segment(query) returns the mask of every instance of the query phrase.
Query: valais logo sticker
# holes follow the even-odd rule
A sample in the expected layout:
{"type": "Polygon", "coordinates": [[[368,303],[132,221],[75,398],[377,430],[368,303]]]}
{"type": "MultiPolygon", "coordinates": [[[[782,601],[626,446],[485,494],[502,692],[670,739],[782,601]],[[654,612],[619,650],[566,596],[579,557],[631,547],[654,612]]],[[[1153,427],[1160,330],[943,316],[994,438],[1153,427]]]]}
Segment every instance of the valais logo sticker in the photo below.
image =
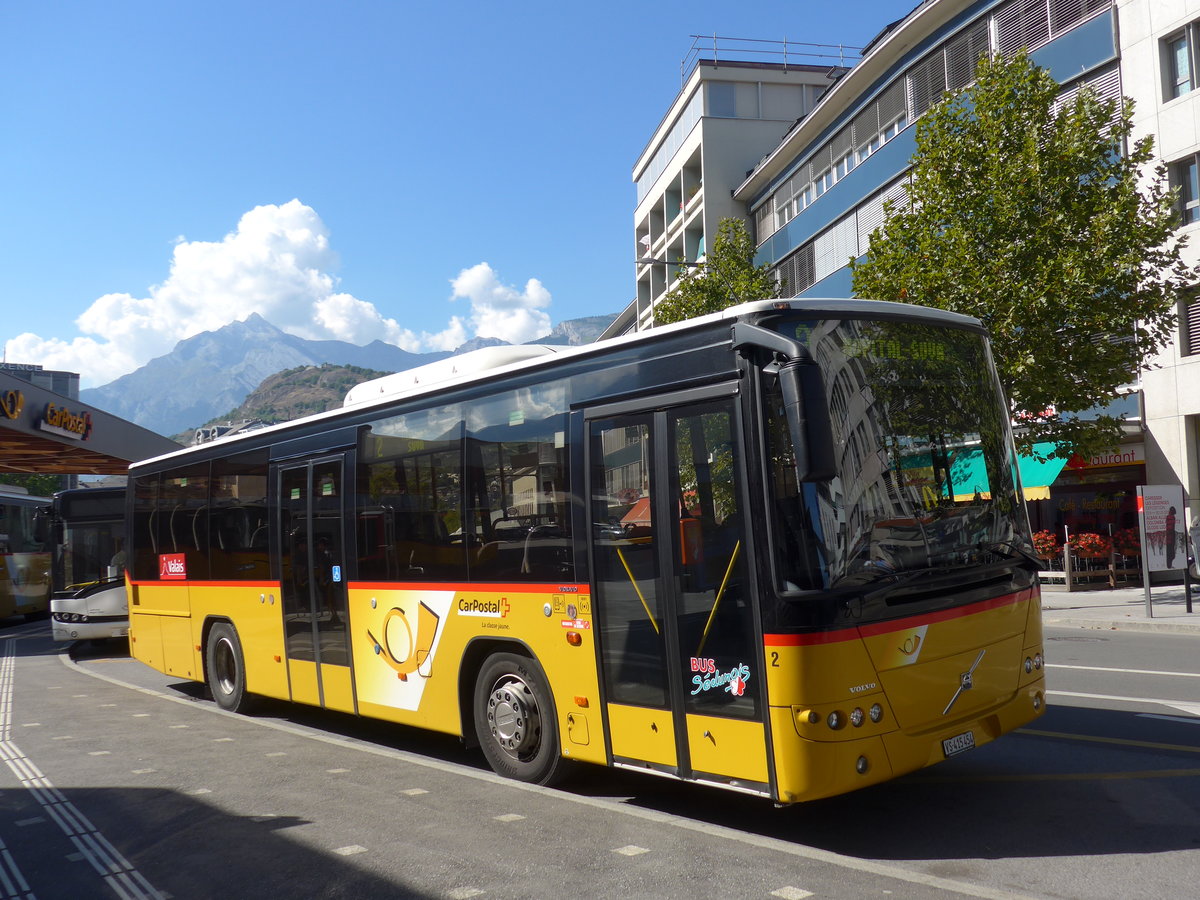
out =
{"type": "Polygon", "coordinates": [[[160,580],[186,580],[186,554],[160,554],[159,559],[159,574],[160,580]]]}

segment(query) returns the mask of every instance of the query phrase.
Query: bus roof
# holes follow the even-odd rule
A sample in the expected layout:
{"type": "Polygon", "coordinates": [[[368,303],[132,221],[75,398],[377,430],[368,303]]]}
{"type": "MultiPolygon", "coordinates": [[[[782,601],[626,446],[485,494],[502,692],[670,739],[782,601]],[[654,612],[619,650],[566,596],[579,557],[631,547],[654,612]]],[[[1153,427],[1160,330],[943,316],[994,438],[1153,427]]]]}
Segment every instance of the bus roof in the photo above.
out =
{"type": "Polygon", "coordinates": [[[614,348],[654,343],[668,336],[726,321],[764,313],[789,311],[827,318],[856,317],[887,319],[921,319],[951,327],[983,330],[982,323],[977,318],[928,307],[885,301],[838,298],[754,300],[718,312],[581,346],[511,345],[485,348],[362,383],[351,389],[341,407],[246,432],[237,433],[131,464],[131,471],[217,446],[259,440],[265,435],[328,419],[335,420],[348,413],[365,411],[401,400],[406,400],[523,371],[533,371],[557,362],[599,354],[614,348]]]}

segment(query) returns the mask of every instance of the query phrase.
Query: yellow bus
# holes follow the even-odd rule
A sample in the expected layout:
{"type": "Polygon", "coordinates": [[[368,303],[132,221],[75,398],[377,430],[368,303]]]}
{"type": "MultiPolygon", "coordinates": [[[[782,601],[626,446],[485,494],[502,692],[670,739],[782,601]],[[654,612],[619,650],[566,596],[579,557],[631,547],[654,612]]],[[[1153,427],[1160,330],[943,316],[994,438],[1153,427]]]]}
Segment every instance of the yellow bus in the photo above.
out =
{"type": "Polygon", "coordinates": [[[44,615],[48,611],[51,589],[51,544],[49,538],[49,498],[29,495],[24,488],[0,484],[0,619],[21,615],[32,618],[44,615]]]}
{"type": "Polygon", "coordinates": [[[585,347],[491,347],[354,387],[342,408],[134,464],[128,494],[131,648],[136,658],[165,673],[206,683],[221,708],[243,711],[257,697],[278,698],[453,734],[480,748],[495,771],[528,782],[552,784],[577,763],[618,766],[760,795],[783,804],[838,794],[893,778],[977,747],[1039,716],[1045,703],[1039,592],[1006,405],[980,322],[957,315],[882,301],[764,301],[585,347]]]}

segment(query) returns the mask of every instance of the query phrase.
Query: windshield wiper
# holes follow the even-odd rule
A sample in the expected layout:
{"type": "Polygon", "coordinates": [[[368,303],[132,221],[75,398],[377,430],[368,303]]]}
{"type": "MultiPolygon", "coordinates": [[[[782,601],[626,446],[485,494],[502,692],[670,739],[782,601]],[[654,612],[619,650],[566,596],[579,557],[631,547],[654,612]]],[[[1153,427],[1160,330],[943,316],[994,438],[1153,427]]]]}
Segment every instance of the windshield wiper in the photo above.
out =
{"type": "Polygon", "coordinates": [[[996,542],[988,544],[980,542],[977,548],[994,553],[1004,559],[1019,559],[1031,565],[1036,570],[1040,572],[1043,568],[1042,561],[1019,545],[1009,542],[996,542]]]}

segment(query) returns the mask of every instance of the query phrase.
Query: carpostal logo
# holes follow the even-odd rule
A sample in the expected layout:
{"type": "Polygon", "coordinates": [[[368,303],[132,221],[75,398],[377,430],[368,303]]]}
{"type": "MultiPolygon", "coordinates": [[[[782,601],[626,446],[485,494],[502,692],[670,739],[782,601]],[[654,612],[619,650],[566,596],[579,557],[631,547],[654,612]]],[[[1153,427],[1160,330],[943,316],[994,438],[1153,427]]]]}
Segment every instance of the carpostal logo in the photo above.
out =
{"type": "Polygon", "coordinates": [[[186,554],[160,554],[159,559],[159,574],[160,580],[186,580],[186,554]]]}
{"type": "Polygon", "coordinates": [[[505,618],[510,608],[510,604],[506,597],[502,597],[497,600],[493,600],[463,597],[459,599],[457,606],[457,613],[461,616],[495,618],[505,618]]]}
{"type": "Polygon", "coordinates": [[[77,440],[86,441],[90,438],[93,426],[91,414],[88,410],[76,413],[65,407],[61,407],[49,402],[45,407],[40,425],[40,429],[77,440]]]}

